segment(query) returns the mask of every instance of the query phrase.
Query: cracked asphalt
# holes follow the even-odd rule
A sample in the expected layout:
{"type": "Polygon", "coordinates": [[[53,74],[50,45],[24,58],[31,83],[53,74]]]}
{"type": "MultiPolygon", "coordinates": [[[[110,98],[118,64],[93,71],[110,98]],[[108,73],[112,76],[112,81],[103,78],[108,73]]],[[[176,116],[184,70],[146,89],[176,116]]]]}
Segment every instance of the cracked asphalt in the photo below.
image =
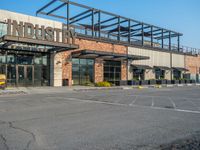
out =
{"type": "Polygon", "coordinates": [[[156,89],[152,88],[146,89],[106,90],[75,91],[64,88],[54,88],[50,87],[38,88],[30,88],[28,94],[0,96],[0,150],[119,150],[150,149],[161,149],[164,147],[171,147],[170,144],[178,142],[183,143],[184,139],[195,137],[199,137],[200,129],[200,87],[194,86],[189,87],[180,87],[156,89]]]}

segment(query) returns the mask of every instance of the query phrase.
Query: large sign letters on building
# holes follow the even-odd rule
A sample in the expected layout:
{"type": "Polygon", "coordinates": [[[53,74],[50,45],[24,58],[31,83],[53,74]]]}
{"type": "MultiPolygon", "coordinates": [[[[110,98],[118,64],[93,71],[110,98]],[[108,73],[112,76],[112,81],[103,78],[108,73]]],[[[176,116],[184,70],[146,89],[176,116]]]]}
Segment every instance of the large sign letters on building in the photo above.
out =
{"type": "Polygon", "coordinates": [[[26,22],[21,22],[23,21],[18,22],[15,20],[8,19],[7,21],[8,25],[7,30],[7,34],[11,36],[17,36],[25,38],[40,40],[55,42],[58,42],[70,44],[75,44],[76,34],[74,31],[75,30],[65,29],[63,25],[63,27],[62,29],[49,27],[46,27],[42,25],[40,26],[37,24],[34,25],[34,24],[26,22]]]}

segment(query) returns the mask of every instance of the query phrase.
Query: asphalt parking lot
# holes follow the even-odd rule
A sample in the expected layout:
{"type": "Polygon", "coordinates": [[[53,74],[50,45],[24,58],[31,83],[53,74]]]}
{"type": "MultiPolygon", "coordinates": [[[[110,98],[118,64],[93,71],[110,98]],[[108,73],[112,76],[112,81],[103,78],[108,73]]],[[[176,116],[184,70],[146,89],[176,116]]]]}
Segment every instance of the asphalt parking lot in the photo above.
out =
{"type": "Polygon", "coordinates": [[[195,136],[200,137],[200,87],[194,86],[190,87],[184,87],[164,88],[158,89],[154,88],[142,89],[112,90],[73,91],[58,88],[42,91],[42,88],[32,94],[5,96],[0,96],[0,150],[21,150],[25,149],[38,150],[110,150],[149,149],[163,149],[166,145],[195,136]]]}

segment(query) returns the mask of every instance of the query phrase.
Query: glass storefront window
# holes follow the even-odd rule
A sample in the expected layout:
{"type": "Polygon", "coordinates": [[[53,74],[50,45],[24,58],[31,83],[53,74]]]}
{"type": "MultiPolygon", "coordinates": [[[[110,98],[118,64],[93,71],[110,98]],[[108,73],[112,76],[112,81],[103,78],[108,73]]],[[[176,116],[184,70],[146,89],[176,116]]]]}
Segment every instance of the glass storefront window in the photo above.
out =
{"type": "Polygon", "coordinates": [[[0,64],[0,74],[6,74],[6,65],[2,64],[0,64]]]}
{"type": "Polygon", "coordinates": [[[8,54],[7,57],[7,63],[10,64],[15,64],[16,60],[16,58],[15,54],[8,54]]]}
{"type": "Polygon", "coordinates": [[[144,80],[145,78],[145,70],[143,69],[133,69],[133,79],[140,80],[144,80]]]}
{"type": "Polygon", "coordinates": [[[18,55],[17,58],[17,64],[28,65],[34,64],[33,63],[33,56],[29,55],[18,55]]]}
{"type": "Polygon", "coordinates": [[[72,61],[72,72],[73,84],[76,85],[82,85],[89,84],[94,82],[94,60],[90,59],[79,59],[73,58],[72,61]]]}
{"type": "Polygon", "coordinates": [[[165,79],[165,70],[157,69],[155,69],[155,78],[158,79],[165,79]]]}
{"type": "Polygon", "coordinates": [[[41,56],[35,56],[34,60],[34,64],[37,65],[42,65],[43,61],[41,56]]]}
{"type": "Polygon", "coordinates": [[[119,61],[105,61],[104,64],[104,81],[114,82],[116,81],[120,81],[121,79],[121,62],[119,61]]]}
{"type": "Polygon", "coordinates": [[[48,64],[48,56],[46,55],[42,57],[42,64],[45,66],[49,65],[48,64]]]}
{"type": "Polygon", "coordinates": [[[49,62],[49,58],[48,54],[37,53],[16,51],[8,51],[8,52],[4,54],[4,52],[0,51],[0,73],[5,74],[6,74],[7,78],[7,82],[8,86],[47,86],[49,85],[50,73],[49,62]]]}
{"type": "Polygon", "coordinates": [[[173,76],[175,80],[179,80],[181,77],[181,71],[177,70],[173,70],[173,76]]]}
{"type": "Polygon", "coordinates": [[[0,63],[6,63],[6,56],[4,54],[0,54],[0,63]]]}

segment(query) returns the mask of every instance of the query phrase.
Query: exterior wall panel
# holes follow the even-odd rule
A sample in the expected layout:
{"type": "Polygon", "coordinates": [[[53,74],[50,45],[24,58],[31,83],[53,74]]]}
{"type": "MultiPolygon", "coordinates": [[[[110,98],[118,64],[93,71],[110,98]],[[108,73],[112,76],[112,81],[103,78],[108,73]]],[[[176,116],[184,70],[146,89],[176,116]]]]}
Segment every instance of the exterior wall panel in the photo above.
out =
{"type": "MultiPolygon", "coordinates": [[[[160,66],[171,67],[170,64],[170,53],[159,51],[157,51],[139,48],[129,47],[128,50],[128,54],[135,55],[147,56],[151,58],[147,60],[136,60],[132,62],[128,62],[132,64],[143,65],[147,65],[152,67],[156,66],[160,66]]],[[[145,75],[145,79],[153,79],[155,78],[155,74],[153,70],[146,70],[145,75]]],[[[166,71],[166,75],[165,73],[166,79],[170,79],[171,73],[170,71],[166,71]]],[[[132,73],[130,71],[132,71],[130,67],[129,69],[129,78],[130,80],[132,77],[132,73]]]]}

